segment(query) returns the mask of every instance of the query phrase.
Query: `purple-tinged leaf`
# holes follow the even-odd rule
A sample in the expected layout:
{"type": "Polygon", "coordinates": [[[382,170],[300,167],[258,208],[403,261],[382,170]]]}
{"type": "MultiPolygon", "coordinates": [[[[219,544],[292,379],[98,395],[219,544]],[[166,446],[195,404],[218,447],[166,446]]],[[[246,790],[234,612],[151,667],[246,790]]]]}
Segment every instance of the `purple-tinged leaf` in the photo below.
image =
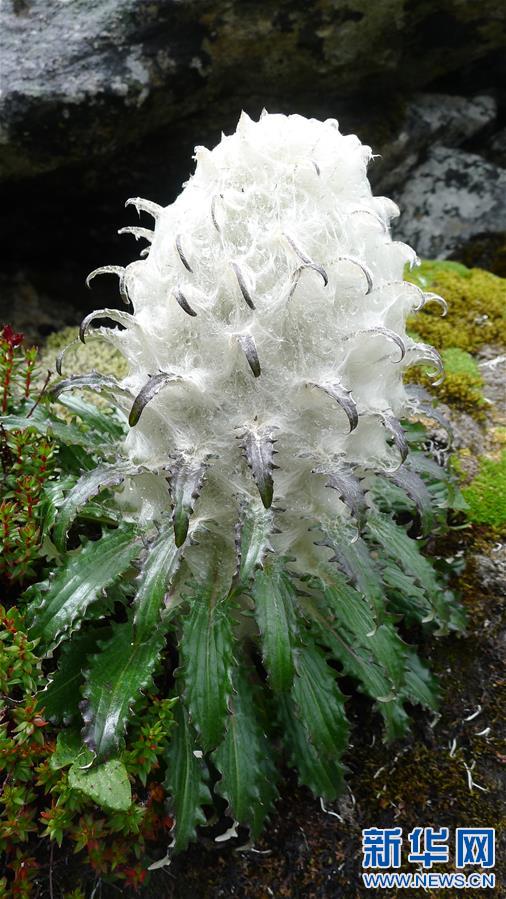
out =
{"type": "Polygon", "coordinates": [[[349,508],[353,517],[356,521],[360,530],[363,526],[367,509],[364,492],[359,480],[350,470],[344,469],[331,471],[328,466],[314,469],[313,472],[317,474],[324,474],[327,478],[326,487],[336,490],[340,498],[349,508]]]}
{"type": "Polygon", "coordinates": [[[122,484],[126,477],[135,476],[143,470],[142,466],[133,465],[130,461],[126,461],[96,467],[82,475],[66,497],[58,512],[57,522],[53,534],[53,539],[55,544],[60,550],[64,549],[69,528],[81,508],[92,498],[106,488],[116,487],[122,484]]]}
{"type": "Polygon", "coordinates": [[[359,268],[362,272],[366,281],[367,286],[366,295],[367,295],[372,291],[373,287],[373,278],[371,270],[360,260],[353,256],[349,255],[342,255],[337,258],[337,261],[344,261],[349,262],[353,264],[359,268]]]}
{"type": "Polygon", "coordinates": [[[163,207],[149,200],[138,197],[134,198],[129,198],[125,203],[125,208],[131,205],[135,208],[139,215],[141,211],[151,215],[154,220],[156,221],[163,210],[163,207]]]}
{"type": "Polygon", "coordinates": [[[416,307],[414,311],[417,312],[424,308],[428,303],[435,302],[441,307],[442,311],[441,316],[444,317],[447,315],[448,310],[448,306],[446,301],[443,297],[436,293],[432,292],[427,292],[423,294],[423,298],[420,304],[416,307]]]}
{"type": "Polygon", "coordinates": [[[200,493],[207,468],[207,462],[181,453],[171,461],[167,467],[169,488],[173,506],[173,513],[172,517],[176,546],[180,548],[186,539],[189,525],[189,520],[194,508],[194,503],[200,493]]]}
{"type": "Polygon", "coordinates": [[[271,433],[267,429],[255,430],[247,430],[243,436],[241,445],[248,465],[251,471],[265,509],[271,506],[273,498],[273,471],[276,467],[273,461],[273,457],[275,453],[274,446],[275,441],[271,433]]]}
{"type": "Polygon", "coordinates": [[[382,423],[386,429],[388,431],[392,434],[395,445],[399,451],[402,463],[406,460],[409,450],[408,443],[400,421],[393,416],[386,414],[382,414],[381,417],[382,423]]]}
{"type": "Polygon", "coordinates": [[[424,482],[415,472],[410,470],[404,465],[403,465],[394,472],[384,472],[383,475],[393,482],[396,486],[403,490],[414,502],[419,512],[421,528],[424,535],[428,534],[433,526],[434,518],[432,507],[431,496],[424,482]]]}
{"type": "Polygon", "coordinates": [[[175,242],[176,249],[180,259],[183,265],[187,270],[188,272],[193,273],[193,270],[184,252],[182,245],[181,235],[179,233],[176,237],[175,242]]]}
{"type": "Polygon", "coordinates": [[[190,316],[195,317],[197,314],[195,310],[191,307],[183,293],[179,289],[175,289],[173,292],[175,298],[181,309],[190,316]]]}
{"type": "Polygon", "coordinates": [[[310,382],[310,387],[315,387],[324,392],[339,404],[345,413],[348,419],[350,428],[350,433],[357,427],[359,418],[356,404],[351,395],[351,391],[345,388],[339,381],[329,383],[320,383],[310,382]]]}
{"type": "Polygon", "coordinates": [[[181,376],[168,372],[161,372],[156,375],[149,377],[149,379],[141,390],[137,395],[132,406],[129,417],[129,424],[132,428],[137,424],[143,411],[148,403],[165,387],[181,380],[181,376]]]}
{"type": "Polygon", "coordinates": [[[256,346],[256,343],[252,335],[247,334],[243,335],[239,335],[237,339],[245,355],[251,370],[256,379],[261,373],[261,368],[256,346]]]}
{"type": "Polygon", "coordinates": [[[48,391],[48,395],[55,400],[65,391],[70,390],[87,388],[99,392],[103,390],[113,392],[124,392],[116,378],[111,375],[104,375],[94,371],[87,374],[73,376],[57,383],[48,391]]]}
{"type": "Polygon", "coordinates": [[[377,334],[390,340],[398,346],[401,353],[400,358],[396,362],[401,362],[406,353],[406,346],[404,340],[397,333],[390,329],[379,326],[375,326],[365,329],[360,329],[349,337],[353,337],[358,334],[377,334]]]}
{"type": "Polygon", "coordinates": [[[98,318],[108,318],[126,328],[131,327],[135,322],[134,316],[129,313],[120,310],[105,308],[106,309],[96,310],[90,313],[82,320],[79,331],[79,337],[82,343],[85,343],[85,339],[90,326],[93,321],[98,318]]]}
{"type": "Polygon", "coordinates": [[[291,236],[284,232],[284,236],[294,252],[301,261],[304,267],[310,268],[316,271],[322,277],[325,287],[328,283],[328,277],[327,273],[322,265],[313,261],[296,243],[291,236]]]}
{"type": "Polygon", "coordinates": [[[236,276],[242,296],[250,309],[254,310],[255,306],[247,285],[241,270],[238,264],[232,261],[231,266],[236,276]]]}
{"type": "Polygon", "coordinates": [[[91,282],[96,276],[108,274],[113,274],[119,277],[119,285],[120,295],[123,301],[127,306],[130,302],[130,300],[126,286],[126,268],[120,266],[109,265],[105,266],[101,266],[90,273],[86,279],[86,286],[90,289],[91,282]]]}

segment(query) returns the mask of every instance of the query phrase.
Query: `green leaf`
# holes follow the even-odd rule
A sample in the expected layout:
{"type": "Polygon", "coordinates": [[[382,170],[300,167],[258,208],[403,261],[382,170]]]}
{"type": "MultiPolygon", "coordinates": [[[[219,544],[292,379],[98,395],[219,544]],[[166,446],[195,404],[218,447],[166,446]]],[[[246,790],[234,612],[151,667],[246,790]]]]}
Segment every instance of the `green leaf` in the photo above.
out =
{"type": "Polygon", "coordinates": [[[433,568],[429,561],[421,555],[418,545],[407,535],[405,530],[394,522],[389,516],[376,513],[369,516],[367,524],[367,529],[371,537],[383,547],[389,557],[398,562],[407,574],[414,578],[425,590],[433,612],[442,628],[442,632],[446,632],[450,614],[449,606],[443,590],[438,582],[433,568]]]}
{"type": "Polygon", "coordinates": [[[276,770],[270,756],[271,750],[269,743],[260,723],[251,681],[252,672],[238,669],[234,678],[235,689],[230,702],[231,708],[225,738],[213,755],[213,760],[221,774],[221,779],[216,786],[217,791],[228,801],[231,814],[235,820],[250,827],[254,836],[258,835],[271,809],[276,792],[274,787],[276,770]]]}
{"type": "Polygon", "coordinates": [[[114,626],[112,635],[108,641],[100,644],[101,650],[91,661],[83,691],[85,699],[81,706],[85,725],[83,733],[86,745],[95,752],[98,758],[105,758],[118,749],[126,726],[130,711],[140,693],[151,681],[151,676],[160,654],[164,641],[163,629],[155,629],[150,638],[144,642],[134,642],[132,623],[128,622],[114,626]]]}
{"type": "Polygon", "coordinates": [[[416,653],[412,651],[407,654],[406,665],[405,685],[403,690],[403,694],[410,702],[419,704],[434,711],[438,709],[438,685],[435,678],[422,662],[416,653]]]}
{"type": "Polygon", "coordinates": [[[51,680],[47,688],[40,694],[40,702],[46,718],[60,722],[69,722],[78,714],[80,697],[80,685],[83,679],[83,671],[86,667],[88,656],[96,650],[98,638],[110,635],[109,629],[96,628],[86,633],[79,633],[73,636],[72,640],[63,646],[58,668],[54,674],[50,675],[51,680]]]}
{"type": "Polygon", "coordinates": [[[402,689],[398,696],[392,691],[391,682],[384,669],[373,657],[371,652],[353,642],[352,638],[343,639],[343,633],[337,633],[332,627],[321,627],[320,640],[326,644],[332,652],[334,658],[341,663],[344,673],[356,679],[365,693],[370,697],[376,700],[378,710],[384,721],[387,741],[401,737],[406,732],[408,724],[408,717],[404,711],[402,704],[402,689]]]}
{"type": "Polygon", "coordinates": [[[53,535],[54,544],[62,551],[65,547],[67,534],[71,524],[81,507],[104,489],[122,484],[126,477],[138,474],[143,468],[134,465],[128,461],[95,467],[93,470],[85,472],[67,496],[60,508],[57,522],[53,535]]]}
{"type": "Polygon", "coordinates": [[[54,436],[64,444],[91,445],[100,446],[99,442],[83,428],[71,423],[60,421],[46,411],[45,407],[37,407],[34,413],[28,418],[28,410],[26,415],[10,415],[1,417],[2,426],[8,431],[13,430],[24,430],[32,428],[43,436],[54,436]]]}
{"type": "Polygon", "coordinates": [[[157,538],[150,544],[143,562],[141,571],[136,581],[137,587],[137,593],[134,602],[134,632],[136,641],[141,642],[152,634],[154,629],[160,626],[162,605],[167,591],[178,569],[181,559],[181,552],[176,545],[172,531],[163,530],[157,538]]]}
{"type": "Polygon", "coordinates": [[[76,763],[69,771],[68,782],[70,787],[82,793],[103,808],[115,811],[126,811],[130,808],[132,801],[131,787],[127,771],[123,763],[118,759],[112,759],[95,767],[81,769],[76,763]]]}
{"type": "Polygon", "coordinates": [[[30,639],[40,639],[46,650],[56,647],[66,631],[76,627],[85,614],[89,606],[100,598],[103,591],[128,569],[134,558],[139,554],[140,544],[135,538],[135,529],[129,525],[105,535],[98,542],[91,542],[67,555],[63,563],[50,580],[30,588],[25,595],[28,599],[35,597],[28,608],[28,616],[30,639]]]}
{"type": "Polygon", "coordinates": [[[346,583],[343,577],[335,573],[332,586],[325,587],[323,593],[329,608],[339,623],[341,634],[351,633],[353,646],[361,645],[379,664],[386,672],[392,686],[397,689],[404,683],[404,662],[406,651],[405,645],[397,633],[391,621],[387,620],[377,628],[374,617],[364,596],[346,583]]]}
{"type": "Polygon", "coordinates": [[[275,691],[289,690],[294,677],[293,643],[295,631],[295,593],[288,577],[276,566],[266,564],[265,570],[257,572],[252,593],[255,603],[255,615],[262,637],[262,646],[263,660],[269,676],[269,683],[275,691]]]}
{"type": "Polygon", "coordinates": [[[332,533],[326,532],[328,544],[335,554],[334,559],[349,578],[358,591],[364,595],[370,607],[379,622],[383,619],[385,608],[385,598],[382,580],[372,561],[369,549],[364,541],[359,537],[352,540],[349,531],[341,534],[336,532],[332,533]]]}
{"type": "Polygon", "coordinates": [[[71,475],[61,476],[56,480],[45,483],[41,493],[41,531],[45,536],[53,526],[57,516],[58,509],[63,502],[64,494],[74,486],[75,482],[75,477],[71,475]]]}
{"type": "Polygon", "coordinates": [[[424,482],[415,471],[410,470],[407,465],[402,465],[394,472],[389,472],[384,474],[397,488],[403,491],[415,505],[418,511],[420,518],[421,530],[424,535],[428,534],[434,526],[434,515],[431,500],[431,496],[424,482]]]}
{"type": "Polygon", "coordinates": [[[425,591],[415,583],[414,579],[399,568],[396,560],[387,559],[382,574],[383,580],[387,588],[391,607],[405,616],[407,620],[415,620],[420,622],[427,618],[432,610],[425,591]]]}
{"type": "Polygon", "coordinates": [[[344,709],[343,697],[337,684],[335,674],[327,663],[325,657],[319,648],[313,645],[299,648],[296,655],[296,675],[294,679],[291,696],[298,710],[299,716],[309,739],[318,753],[336,758],[340,756],[346,745],[348,733],[348,727],[344,709]]]}
{"type": "Polygon", "coordinates": [[[223,600],[213,601],[211,588],[191,596],[190,611],[184,621],[180,648],[187,706],[193,723],[200,736],[202,747],[205,751],[216,748],[223,736],[226,723],[228,700],[232,690],[231,680],[233,657],[233,641],[230,604],[223,600]]]}
{"type": "Polygon", "coordinates": [[[244,585],[248,584],[257,569],[262,563],[267,552],[271,550],[270,537],[273,531],[273,514],[271,510],[266,510],[263,506],[251,504],[241,510],[237,548],[239,563],[239,582],[244,585]]]}
{"type": "Polygon", "coordinates": [[[296,710],[290,694],[280,694],[277,701],[277,711],[283,734],[283,741],[292,765],[297,769],[300,782],[309,788],[315,796],[333,800],[342,792],[343,785],[344,769],[338,758],[320,754],[308,739],[306,729],[296,715],[296,710]]]}
{"type": "Polygon", "coordinates": [[[400,699],[394,699],[384,703],[379,703],[377,708],[383,719],[384,727],[384,742],[388,744],[403,737],[409,732],[410,726],[409,718],[400,699]]]}
{"type": "Polygon", "coordinates": [[[93,470],[97,465],[97,460],[95,455],[88,452],[81,446],[75,444],[69,445],[60,443],[58,448],[57,459],[60,469],[74,475],[73,479],[74,483],[83,472],[93,470]]]}
{"type": "Polygon", "coordinates": [[[120,417],[118,410],[104,409],[85,401],[81,397],[68,395],[59,396],[58,402],[71,412],[77,415],[88,429],[93,430],[105,440],[113,443],[122,438],[126,432],[126,416],[120,417]]]}
{"type": "Polygon", "coordinates": [[[353,644],[353,639],[351,635],[344,635],[336,630],[328,623],[320,623],[319,639],[331,650],[334,658],[341,663],[344,673],[356,679],[362,686],[367,695],[381,702],[385,702],[393,698],[391,684],[385,672],[373,658],[370,651],[353,644]]]}
{"type": "Polygon", "coordinates": [[[94,755],[83,743],[81,735],[78,729],[73,728],[61,730],[58,734],[55,751],[51,754],[49,763],[52,770],[56,770],[76,764],[76,767],[87,767],[93,763],[94,755]]]}
{"type": "Polygon", "coordinates": [[[174,709],[175,726],[166,756],[167,768],[165,787],[171,796],[171,809],[175,822],[174,826],[172,847],[176,852],[185,849],[191,840],[196,839],[196,826],[206,824],[206,818],[201,805],[212,805],[211,796],[204,777],[206,769],[185,709],[179,702],[174,709]]]}

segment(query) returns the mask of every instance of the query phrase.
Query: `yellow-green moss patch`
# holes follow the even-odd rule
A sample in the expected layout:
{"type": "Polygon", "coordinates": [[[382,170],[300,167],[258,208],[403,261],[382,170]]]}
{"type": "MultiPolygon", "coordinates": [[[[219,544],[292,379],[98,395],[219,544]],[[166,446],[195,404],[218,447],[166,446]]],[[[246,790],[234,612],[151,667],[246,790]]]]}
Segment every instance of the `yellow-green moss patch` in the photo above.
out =
{"type": "Polygon", "coordinates": [[[506,343],[506,280],[480,269],[468,269],[459,263],[430,261],[425,261],[416,271],[409,273],[408,278],[423,289],[433,291],[443,296],[448,304],[448,315],[442,318],[440,309],[434,304],[429,304],[419,313],[410,319],[409,326],[422,340],[433,345],[440,350],[450,347],[454,347],[470,352],[475,352],[485,344],[506,343]]]}
{"type": "Polygon", "coordinates": [[[65,375],[78,374],[84,374],[94,369],[102,373],[114,375],[119,379],[125,377],[127,373],[127,365],[121,353],[113,348],[105,341],[94,335],[90,336],[85,344],[76,339],[78,335],[77,328],[68,327],[62,330],[50,335],[40,351],[40,365],[43,370],[54,369],[57,354],[68,345],[72,344],[66,353],[63,366],[65,375]]]}
{"type": "Polygon", "coordinates": [[[478,474],[468,486],[461,489],[469,507],[468,512],[468,518],[474,523],[489,526],[494,532],[498,533],[506,528],[506,451],[503,451],[499,459],[483,458],[480,463],[480,468],[478,474]]]}
{"type": "Polygon", "coordinates": [[[476,360],[468,353],[457,347],[451,347],[441,352],[445,370],[445,380],[439,386],[432,386],[432,377],[426,373],[426,365],[416,366],[407,373],[406,380],[418,382],[429,388],[439,400],[466,412],[479,420],[484,417],[485,400],[483,394],[484,383],[476,360]]]}

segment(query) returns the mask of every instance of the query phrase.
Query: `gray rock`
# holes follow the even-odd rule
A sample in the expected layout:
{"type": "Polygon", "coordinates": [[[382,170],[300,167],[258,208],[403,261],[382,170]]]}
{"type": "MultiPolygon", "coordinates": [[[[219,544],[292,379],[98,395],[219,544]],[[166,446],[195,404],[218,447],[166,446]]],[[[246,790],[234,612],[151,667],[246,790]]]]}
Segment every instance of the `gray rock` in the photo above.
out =
{"type": "Polygon", "coordinates": [[[493,97],[484,95],[469,98],[445,94],[420,93],[414,96],[407,106],[403,120],[398,134],[392,142],[381,148],[381,158],[375,165],[372,171],[372,179],[377,190],[385,193],[399,189],[399,185],[404,183],[424,152],[436,142],[442,143],[446,146],[457,147],[480,131],[495,120],[497,112],[497,103],[493,97]]]}
{"type": "MultiPolygon", "coordinates": [[[[418,90],[435,78],[460,69],[461,65],[487,58],[504,43],[504,0],[482,0],[478,5],[430,0],[408,14],[405,0],[381,0],[367,5],[361,0],[324,0],[316,5],[295,0],[244,2],[236,0],[3,0],[0,12],[0,57],[2,61],[2,91],[0,97],[0,175],[5,179],[45,172],[112,153],[163,126],[187,120],[197,143],[210,120],[222,127],[231,108],[236,119],[242,105],[250,112],[263,105],[313,114],[335,115],[344,101],[372,91],[388,98],[407,87],[418,90]]],[[[366,103],[361,106],[370,112],[378,104],[366,103]]]]}
{"type": "Polygon", "coordinates": [[[55,331],[77,323],[77,313],[75,307],[70,303],[38,291],[22,272],[18,272],[15,276],[0,275],[0,323],[10,323],[14,330],[23,333],[28,343],[41,345],[46,337],[55,331]]]}
{"type": "Polygon", "coordinates": [[[501,596],[506,596],[506,545],[499,543],[492,547],[489,555],[481,553],[474,556],[480,582],[486,591],[501,596]]]}
{"type": "Polygon", "coordinates": [[[502,166],[506,168],[506,128],[504,128],[495,134],[490,143],[490,155],[492,159],[502,166]]]}
{"type": "Polygon", "coordinates": [[[431,150],[425,162],[415,168],[404,188],[395,198],[401,209],[401,216],[394,228],[395,236],[410,243],[421,256],[428,258],[442,258],[447,257],[478,235],[506,232],[506,205],[504,201],[506,188],[506,170],[486,161],[480,156],[437,144],[431,150]]]}

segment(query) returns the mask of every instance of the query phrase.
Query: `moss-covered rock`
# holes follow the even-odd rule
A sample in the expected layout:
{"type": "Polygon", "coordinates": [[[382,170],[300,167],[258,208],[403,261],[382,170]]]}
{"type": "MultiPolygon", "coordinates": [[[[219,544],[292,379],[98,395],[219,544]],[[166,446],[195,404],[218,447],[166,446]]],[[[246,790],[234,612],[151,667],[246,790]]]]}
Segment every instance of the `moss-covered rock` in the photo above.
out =
{"type": "Polygon", "coordinates": [[[64,374],[82,374],[95,370],[121,378],[127,374],[127,367],[123,356],[97,335],[90,335],[85,344],[78,340],[77,328],[67,327],[49,336],[41,350],[39,358],[39,366],[42,371],[49,369],[54,371],[56,358],[59,352],[67,347],[64,359],[64,374]]]}
{"type": "Polygon", "coordinates": [[[468,517],[474,523],[487,526],[498,536],[506,533],[506,450],[503,450],[498,459],[488,458],[483,458],[477,475],[468,486],[463,488],[463,493],[469,508],[468,517]]]}
{"type": "Polygon", "coordinates": [[[442,295],[448,303],[448,315],[441,318],[440,309],[430,304],[410,320],[411,328],[424,340],[440,350],[453,347],[469,352],[477,352],[484,344],[506,344],[506,280],[481,269],[468,269],[459,263],[430,261],[422,263],[421,267],[410,274],[410,279],[425,290],[430,290],[442,295]]]}
{"type": "Polygon", "coordinates": [[[304,98],[315,113],[324,98],[348,98],[360,93],[392,95],[404,90],[418,89],[437,78],[492,55],[505,44],[502,0],[482,0],[478,5],[454,0],[415,2],[404,0],[320,0],[317,4],[294,0],[247,2],[216,0],[167,2],[163,0],[106,0],[62,2],[58,0],[13,0],[2,5],[0,35],[5,87],[0,100],[3,135],[0,157],[4,177],[19,177],[103,155],[164,125],[197,115],[223,121],[226,108],[261,101],[295,105],[304,98]]]}

